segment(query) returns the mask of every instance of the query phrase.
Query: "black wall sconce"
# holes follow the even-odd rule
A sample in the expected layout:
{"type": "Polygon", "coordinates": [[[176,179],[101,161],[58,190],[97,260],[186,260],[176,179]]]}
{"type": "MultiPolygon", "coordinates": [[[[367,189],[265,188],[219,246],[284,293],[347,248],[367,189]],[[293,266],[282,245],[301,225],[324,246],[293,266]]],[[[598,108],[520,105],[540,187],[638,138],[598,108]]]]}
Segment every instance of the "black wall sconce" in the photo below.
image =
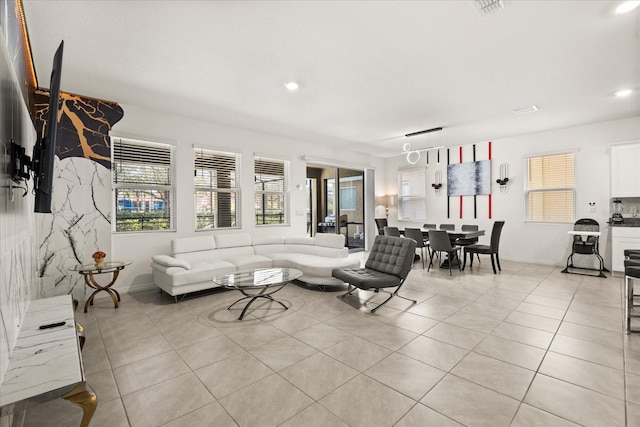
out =
{"type": "Polygon", "coordinates": [[[439,169],[435,172],[434,179],[434,183],[430,186],[435,189],[436,196],[440,196],[441,194],[441,189],[443,185],[442,182],[442,173],[439,169]]]}
{"type": "Polygon", "coordinates": [[[499,189],[501,193],[506,193],[508,190],[508,185],[509,181],[508,174],[508,164],[504,163],[499,166],[500,173],[500,177],[496,181],[497,184],[499,184],[499,189]]]}

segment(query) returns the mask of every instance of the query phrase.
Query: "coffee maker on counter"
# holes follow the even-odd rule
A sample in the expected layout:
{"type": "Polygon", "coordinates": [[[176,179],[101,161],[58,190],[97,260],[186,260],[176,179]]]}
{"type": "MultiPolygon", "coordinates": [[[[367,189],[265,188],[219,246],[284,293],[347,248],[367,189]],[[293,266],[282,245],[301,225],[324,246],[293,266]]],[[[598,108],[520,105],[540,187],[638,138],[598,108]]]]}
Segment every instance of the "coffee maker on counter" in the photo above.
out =
{"type": "Polygon", "coordinates": [[[625,221],[624,220],[622,213],[624,209],[624,205],[620,199],[613,199],[612,202],[614,207],[611,219],[611,223],[614,224],[621,224],[625,221]]]}

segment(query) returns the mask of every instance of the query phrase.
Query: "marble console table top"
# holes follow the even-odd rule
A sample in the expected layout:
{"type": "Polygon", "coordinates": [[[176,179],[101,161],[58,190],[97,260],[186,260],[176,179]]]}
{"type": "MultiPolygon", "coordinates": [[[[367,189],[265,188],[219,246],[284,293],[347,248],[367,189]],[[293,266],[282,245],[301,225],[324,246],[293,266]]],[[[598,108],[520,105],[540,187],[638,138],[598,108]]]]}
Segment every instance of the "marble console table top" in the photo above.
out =
{"type": "Polygon", "coordinates": [[[10,354],[9,363],[0,388],[0,407],[25,400],[49,392],[80,383],[85,379],[75,325],[72,300],[70,294],[43,299],[31,300],[26,314],[23,320],[16,343],[10,354]],[[40,330],[39,325],[65,321],[65,325],[48,329],[40,330]]]}

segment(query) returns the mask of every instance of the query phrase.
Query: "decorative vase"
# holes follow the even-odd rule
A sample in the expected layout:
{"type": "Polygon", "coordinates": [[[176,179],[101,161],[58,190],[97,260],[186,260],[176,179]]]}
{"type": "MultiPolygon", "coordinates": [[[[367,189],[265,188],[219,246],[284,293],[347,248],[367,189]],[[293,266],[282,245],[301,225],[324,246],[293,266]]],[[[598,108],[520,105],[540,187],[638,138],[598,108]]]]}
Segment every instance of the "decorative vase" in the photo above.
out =
{"type": "Polygon", "coordinates": [[[104,265],[104,259],[106,258],[102,257],[104,258],[94,258],[96,268],[102,268],[104,265]]]}

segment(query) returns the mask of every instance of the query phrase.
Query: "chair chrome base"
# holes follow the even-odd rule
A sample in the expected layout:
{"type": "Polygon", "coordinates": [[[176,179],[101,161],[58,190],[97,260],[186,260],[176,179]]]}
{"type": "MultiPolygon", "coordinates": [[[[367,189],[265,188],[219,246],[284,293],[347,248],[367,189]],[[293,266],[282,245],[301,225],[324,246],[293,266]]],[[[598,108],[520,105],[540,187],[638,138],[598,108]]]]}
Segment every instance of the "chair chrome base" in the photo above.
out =
{"type": "MultiPolygon", "coordinates": [[[[380,288],[373,289],[375,293],[379,293],[381,291],[388,293],[389,297],[385,299],[382,303],[379,304],[371,310],[371,313],[375,313],[376,310],[385,304],[395,296],[410,301],[414,304],[417,304],[417,301],[403,296],[398,294],[399,289],[402,285],[401,283],[394,292],[390,292],[380,288]]],[[[348,290],[340,297],[344,298],[349,295],[353,295],[353,291],[359,288],[350,284],[348,284],[348,290]]]]}

